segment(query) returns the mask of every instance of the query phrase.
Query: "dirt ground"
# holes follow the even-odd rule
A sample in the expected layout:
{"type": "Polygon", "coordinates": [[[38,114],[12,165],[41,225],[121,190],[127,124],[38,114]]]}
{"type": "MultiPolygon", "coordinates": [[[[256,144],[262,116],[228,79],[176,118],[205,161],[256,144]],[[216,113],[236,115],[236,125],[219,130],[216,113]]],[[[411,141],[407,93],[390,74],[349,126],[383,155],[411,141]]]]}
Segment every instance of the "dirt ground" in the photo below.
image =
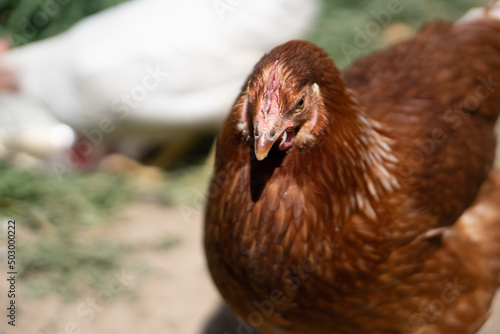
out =
{"type": "MultiPolygon", "coordinates": [[[[202,247],[202,211],[191,211],[188,216],[181,209],[174,207],[168,208],[152,204],[136,203],[125,208],[120,220],[103,232],[125,243],[139,245],[130,260],[144,265],[145,271],[125,267],[109,276],[109,288],[96,292],[91,292],[75,301],[69,303],[61,301],[58,296],[52,295],[33,300],[20,300],[16,327],[7,326],[3,319],[0,325],[0,334],[13,333],[32,334],[60,334],[64,333],[93,334],[130,334],[134,333],[201,334],[207,320],[220,304],[220,299],[211,281],[206,268],[202,247]],[[157,250],[139,246],[158,241],[159,236],[170,235],[181,238],[180,244],[167,250],[157,250]]],[[[500,334],[500,296],[497,296],[494,314],[480,334],[500,334]]],[[[227,330],[227,334],[236,334],[238,330],[234,328],[227,330]]],[[[210,334],[226,334],[221,330],[210,334]]]]}
{"type": "MultiPolygon", "coordinates": [[[[202,223],[201,212],[191,212],[194,221],[186,222],[180,209],[142,203],[137,203],[127,207],[120,221],[110,225],[109,230],[101,232],[128,244],[137,245],[130,262],[139,263],[145,270],[134,268],[123,268],[117,272],[109,275],[109,288],[102,291],[92,292],[70,303],[61,301],[59,297],[54,295],[34,300],[19,300],[19,310],[16,329],[6,327],[3,318],[0,325],[0,333],[47,334],[77,333],[81,334],[132,333],[179,333],[192,334],[199,333],[206,319],[219,303],[219,298],[206,269],[202,249],[202,223]],[[180,238],[180,242],[177,246],[164,250],[158,250],[140,246],[149,243],[154,243],[166,235],[180,238]]],[[[1,291],[6,291],[1,285],[1,291]]]]}

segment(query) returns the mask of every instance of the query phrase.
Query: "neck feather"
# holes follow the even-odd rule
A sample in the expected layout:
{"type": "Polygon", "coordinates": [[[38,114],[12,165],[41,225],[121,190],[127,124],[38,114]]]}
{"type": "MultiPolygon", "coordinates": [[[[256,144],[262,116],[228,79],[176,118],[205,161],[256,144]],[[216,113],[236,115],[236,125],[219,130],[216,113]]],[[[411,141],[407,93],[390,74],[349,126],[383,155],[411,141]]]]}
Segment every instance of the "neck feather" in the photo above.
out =
{"type": "Polygon", "coordinates": [[[344,99],[325,99],[321,117],[320,128],[315,131],[315,138],[316,144],[313,148],[302,151],[291,152],[290,162],[293,166],[298,178],[308,175],[308,182],[303,182],[302,186],[306,188],[310,185],[314,192],[320,191],[329,194],[333,203],[332,213],[337,228],[344,224],[351,214],[356,212],[364,214],[367,218],[375,220],[377,216],[376,204],[385,195],[399,188],[398,180],[394,174],[395,166],[398,161],[391,151],[392,141],[384,132],[381,124],[370,118],[351,90],[345,88],[344,99]],[[335,101],[336,106],[330,103],[326,101],[335,101]],[[326,110],[335,110],[327,114],[326,110]]]}

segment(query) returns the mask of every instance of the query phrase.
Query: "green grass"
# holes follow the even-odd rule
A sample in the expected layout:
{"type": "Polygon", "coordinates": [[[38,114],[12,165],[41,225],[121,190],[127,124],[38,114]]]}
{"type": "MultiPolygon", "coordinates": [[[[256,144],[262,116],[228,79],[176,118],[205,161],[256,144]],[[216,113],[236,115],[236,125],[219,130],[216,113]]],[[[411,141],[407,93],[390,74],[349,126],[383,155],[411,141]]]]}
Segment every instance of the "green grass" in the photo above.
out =
{"type": "Polygon", "coordinates": [[[114,241],[108,240],[82,240],[77,238],[76,234],[59,231],[54,234],[41,236],[28,244],[21,243],[19,255],[21,265],[20,278],[26,282],[26,287],[22,294],[30,298],[43,296],[48,293],[59,293],[66,301],[78,297],[81,293],[89,288],[98,290],[104,286],[112,271],[117,270],[123,265],[123,257],[130,249],[114,241]]]}
{"type": "Polygon", "coordinates": [[[153,249],[159,250],[163,251],[169,249],[178,245],[182,242],[181,241],[178,237],[167,235],[163,237],[154,245],[153,244],[153,249]]]}
{"type": "Polygon", "coordinates": [[[53,174],[42,171],[30,169],[13,168],[3,162],[0,166],[0,212],[3,216],[22,217],[25,225],[33,229],[69,228],[74,229],[85,226],[91,225],[111,214],[113,208],[132,199],[134,191],[131,184],[124,176],[107,173],[66,173],[63,181],[59,181],[53,174]]]}
{"type": "MultiPolygon", "coordinates": [[[[371,21],[377,22],[371,13],[372,11],[376,12],[387,11],[390,0],[371,0],[337,1],[324,0],[320,16],[306,38],[322,47],[329,53],[340,68],[347,66],[352,61],[345,57],[340,47],[342,42],[352,44],[356,34],[356,27],[364,31],[366,24],[371,21]]],[[[395,15],[391,15],[389,24],[401,22],[417,29],[424,23],[434,21],[438,19],[455,20],[462,16],[470,7],[482,6],[489,2],[484,0],[459,0],[451,2],[446,0],[393,0],[401,4],[399,12],[395,15]]],[[[383,46],[379,34],[375,34],[366,47],[362,48],[359,56],[369,54],[383,46]]]]}
{"type": "MultiPolygon", "coordinates": [[[[125,245],[114,239],[112,235],[102,235],[97,232],[119,218],[121,210],[132,201],[142,200],[161,204],[184,203],[195,209],[201,209],[208,176],[206,168],[193,166],[186,170],[176,172],[166,176],[166,181],[153,183],[142,180],[136,180],[128,176],[105,172],[86,173],[75,171],[66,172],[62,182],[50,171],[14,167],[5,162],[0,162],[0,219],[5,222],[7,218],[16,218],[19,276],[25,283],[24,297],[39,297],[49,293],[57,293],[67,300],[73,299],[89,288],[97,290],[107,283],[112,272],[124,266],[125,260],[137,247],[133,245],[125,245]],[[198,201],[193,202],[192,191],[201,195],[198,201]]],[[[163,251],[179,245],[181,240],[171,235],[165,235],[150,245],[141,245],[141,249],[148,248],[157,251],[163,251]]],[[[6,245],[5,230],[0,230],[0,245],[6,245]]],[[[127,268],[138,267],[138,264],[128,263],[127,268]]]]}
{"type": "MultiPolygon", "coordinates": [[[[27,283],[26,296],[39,296],[49,292],[59,293],[67,298],[75,297],[80,286],[98,287],[102,278],[109,272],[121,265],[123,255],[127,248],[108,238],[81,238],[82,234],[107,223],[116,216],[116,210],[135,198],[133,184],[123,176],[106,173],[67,173],[63,182],[59,182],[53,174],[37,170],[10,167],[7,163],[0,163],[0,217],[16,219],[18,230],[17,236],[19,273],[21,279],[27,283]]],[[[1,243],[5,245],[5,236],[0,234],[1,243]]]]}
{"type": "Polygon", "coordinates": [[[123,0],[91,0],[87,1],[79,0],[67,0],[63,1],[47,0],[0,0],[0,36],[8,36],[16,47],[17,46],[49,37],[65,30],[81,19],[85,17],[125,1],[123,0]]]}

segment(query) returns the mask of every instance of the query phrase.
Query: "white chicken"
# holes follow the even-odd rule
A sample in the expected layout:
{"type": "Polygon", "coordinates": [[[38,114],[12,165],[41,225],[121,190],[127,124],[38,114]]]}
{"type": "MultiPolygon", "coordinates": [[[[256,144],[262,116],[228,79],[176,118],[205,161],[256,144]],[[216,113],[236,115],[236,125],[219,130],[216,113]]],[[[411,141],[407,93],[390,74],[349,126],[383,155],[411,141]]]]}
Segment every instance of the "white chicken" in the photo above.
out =
{"type": "MultiPolygon", "coordinates": [[[[142,143],[165,142],[173,147],[183,145],[199,131],[218,126],[228,112],[244,80],[257,60],[274,46],[302,35],[318,12],[319,0],[251,0],[194,0],[190,1],[134,0],[111,8],[82,20],[66,32],[51,38],[7,51],[0,60],[0,67],[14,73],[18,93],[4,92],[4,96],[18,94],[19,99],[27,99],[40,106],[77,131],[80,139],[75,148],[81,157],[99,155],[117,145],[126,146],[131,156],[139,154],[142,143]]],[[[0,99],[0,113],[9,112],[8,101],[5,97],[0,99]]],[[[77,166],[78,161],[71,158],[64,163],[77,166]]]]}

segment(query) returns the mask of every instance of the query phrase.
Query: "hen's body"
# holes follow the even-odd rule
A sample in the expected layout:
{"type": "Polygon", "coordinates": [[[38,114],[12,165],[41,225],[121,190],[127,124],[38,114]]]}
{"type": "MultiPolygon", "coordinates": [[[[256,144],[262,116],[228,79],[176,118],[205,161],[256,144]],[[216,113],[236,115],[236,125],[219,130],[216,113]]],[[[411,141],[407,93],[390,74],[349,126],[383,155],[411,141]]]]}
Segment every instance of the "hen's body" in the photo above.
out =
{"type": "Polygon", "coordinates": [[[500,109],[500,23],[485,12],[482,17],[458,24],[439,23],[427,27],[414,39],[361,61],[345,72],[348,88],[325,53],[309,43],[294,41],[278,47],[262,59],[250,77],[219,137],[214,175],[207,207],[205,244],[209,266],[215,282],[227,302],[244,320],[268,333],[474,333],[486,319],[491,300],[500,280],[500,211],[496,208],[500,195],[500,173],[490,173],[495,145],[493,126],[500,109]],[[286,151],[273,148],[261,162],[255,158],[252,137],[257,128],[259,88],[271,77],[275,60],[285,67],[277,71],[289,93],[305,82],[318,84],[321,99],[311,107],[319,110],[315,127],[304,136],[305,124],[300,122],[293,147],[286,151]],[[245,116],[246,109],[252,114],[253,124],[245,116]]]}

